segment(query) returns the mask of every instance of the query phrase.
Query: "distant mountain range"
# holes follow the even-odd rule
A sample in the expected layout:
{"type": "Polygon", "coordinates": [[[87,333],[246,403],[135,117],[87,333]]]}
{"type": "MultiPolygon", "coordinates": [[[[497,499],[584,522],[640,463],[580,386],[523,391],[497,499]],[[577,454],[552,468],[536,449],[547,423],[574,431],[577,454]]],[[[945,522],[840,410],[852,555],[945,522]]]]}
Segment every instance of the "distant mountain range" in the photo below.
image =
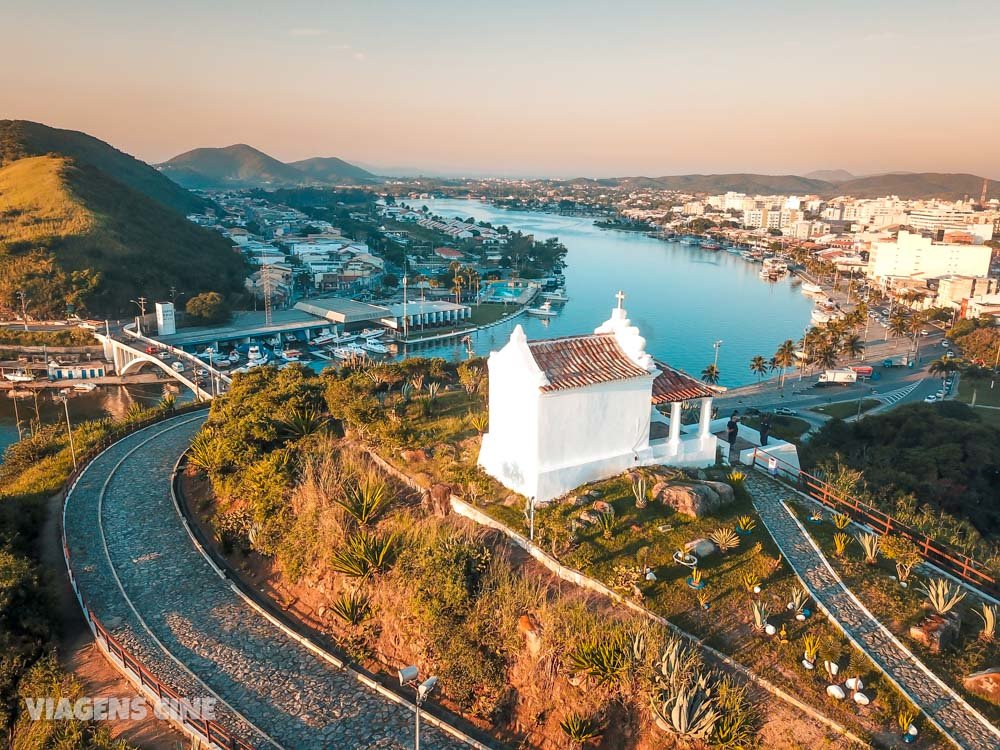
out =
{"type": "Polygon", "coordinates": [[[179,155],[157,166],[162,173],[184,187],[195,189],[218,188],[283,187],[310,185],[358,185],[377,181],[377,177],[368,171],[335,157],[316,157],[292,163],[284,163],[245,143],[221,148],[199,148],[179,155]]]}
{"type": "Polygon", "coordinates": [[[826,170],[817,170],[808,173],[803,176],[809,179],[814,179],[834,183],[846,182],[855,178],[856,176],[846,170],[840,169],[830,169],[826,170]]]}
{"type": "MultiPolygon", "coordinates": [[[[932,198],[957,200],[966,197],[979,198],[984,177],[968,174],[936,173],[894,173],[863,177],[855,177],[844,170],[828,170],[817,174],[826,174],[837,179],[823,179],[813,176],[781,175],[768,175],[745,173],[701,175],[696,174],[655,177],[630,177],[597,179],[583,178],[567,181],[567,184],[593,184],[634,189],[661,189],[697,193],[716,194],[731,191],[752,194],[815,194],[825,197],[848,195],[861,198],[871,198],[895,195],[907,199],[932,198]]],[[[989,180],[988,192],[991,197],[1000,196],[1000,181],[989,180]]]]}
{"type": "Polygon", "coordinates": [[[243,264],[238,252],[219,234],[188,222],[183,214],[202,209],[207,202],[175,184],[151,167],[88,135],[24,121],[1,121],[0,126],[0,305],[16,309],[15,292],[25,290],[30,314],[38,316],[63,316],[69,304],[80,312],[112,316],[126,313],[132,306],[129,301],[141,295],[154,300],[167,298],[171,286],[189,296],[209,290],[235,295],[242,291],[243,264]]]}

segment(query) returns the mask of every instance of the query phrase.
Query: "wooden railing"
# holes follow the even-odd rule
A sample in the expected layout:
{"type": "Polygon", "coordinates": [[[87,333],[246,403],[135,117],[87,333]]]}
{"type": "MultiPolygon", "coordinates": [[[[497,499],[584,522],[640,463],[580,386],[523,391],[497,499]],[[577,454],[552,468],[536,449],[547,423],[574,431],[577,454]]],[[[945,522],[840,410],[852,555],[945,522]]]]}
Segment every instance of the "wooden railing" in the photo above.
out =
{"type": "Polygon", "coordinates": [[[800,490],[825,506],[842,513],[882,535],[893,534],[907,539],[914,544],[922,558],[962,581],[994,597],[1000,597],[1000,588],[996,577],[986,566],[972,558],[936,540],[913,527],[898,520],[874,506],[855,497],[841,493],[835,487],[789,463],[766,452],[755,448],[752,465],[766,468],[776,468],[781,475],[790,479],[800,490]]]}
{"type": "Polygon", "coordinates": [[[64,558],[71,586],[95,637],[103,646],[105,651],[113,657],[141,688],[156,696],[160,704],[168,708],[166,715],[183,729],[194,733],[210,746],[227,750],[255,750],[254,747],[235,735],[215,720],[203,718],[191,703],[160,679],[118,641],[100,622],[89,607],[83,597],[72,569],[70,554],[65,533],[65,505],[77,481],[89,463],[114,443],[127,436],[166,419],[205,409],[209,405],[203,402],[184,405],[168,413],[161,413],[152,418],[132,423],[126,427],[109,434],[80,458],[76,469],[71,473],[66,482],[67,491],[64,500],[62,543],[64,558]]]}

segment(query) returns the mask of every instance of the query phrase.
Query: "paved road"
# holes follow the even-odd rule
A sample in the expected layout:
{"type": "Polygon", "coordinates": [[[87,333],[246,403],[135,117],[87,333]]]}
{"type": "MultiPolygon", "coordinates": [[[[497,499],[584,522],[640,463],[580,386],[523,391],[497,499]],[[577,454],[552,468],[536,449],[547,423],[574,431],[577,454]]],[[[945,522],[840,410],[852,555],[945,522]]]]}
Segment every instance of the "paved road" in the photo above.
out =
{"type": "Polygon", "coordinates": [[[782,484],[753,470],[747,478],[747,486],[762,520],[786,559],[813,596],[881,670],[896,682],[928,717],[932,717],[944,733],[958,746],[967,750],[993,750],[1000,746],[1000,731],[983,717],[961,702],[954,693],[930,677],[919,662],[903,648],[879,622],[853,598],[782,502],[794,494],[782,484]]]}
{"type": "MultiPolygon", "coordinates": [[[[169,495],[169,481],[174,464],[201,425],[205,415],[177,417],[124,439],[90,464],[68,501],[65,529],[72,563],[83,597],[99,620],[155,673],[185,696],[219,696],[229,707],[218,705],[218,720],[258,748],[316,749],[325,748],[401,748],[412,747],[413,713],[383,697],[297,643],[238,597],[197,551],[183,527],[169,495]]],[[[429,726],[421,728],[424,747],[450,750],[464,745],[429,726]]]]}

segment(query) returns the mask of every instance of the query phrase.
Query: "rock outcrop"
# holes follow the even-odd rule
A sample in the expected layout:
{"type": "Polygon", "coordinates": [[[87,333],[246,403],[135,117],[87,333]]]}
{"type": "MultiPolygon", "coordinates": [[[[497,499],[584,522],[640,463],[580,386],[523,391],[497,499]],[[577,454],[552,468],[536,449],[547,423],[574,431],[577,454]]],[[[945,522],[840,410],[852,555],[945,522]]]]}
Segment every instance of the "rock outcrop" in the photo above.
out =
{"type": "Polygon", "coordinates": [[[659,482],[653,487],[652,498],[664,503],[679,513],[694,517],[702,517],[713,513],[734,500],[734,493],[732,487],[726,483],[711,481],[699,481],[682,483],[668,482],[659,482]]]}

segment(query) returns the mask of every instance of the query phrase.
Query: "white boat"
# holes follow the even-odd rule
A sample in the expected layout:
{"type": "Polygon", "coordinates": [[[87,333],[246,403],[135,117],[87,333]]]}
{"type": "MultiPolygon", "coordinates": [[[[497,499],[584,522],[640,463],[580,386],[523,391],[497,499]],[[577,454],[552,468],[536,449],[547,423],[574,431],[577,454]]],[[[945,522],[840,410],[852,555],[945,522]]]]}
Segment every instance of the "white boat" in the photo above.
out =
{"type": "Polygon", "coordinates": [[[557,314],[556,311],[552,310],[550,301],[546,301],[536,308],[528,308],[526,311],[528,315],[539,317],[553,317],[557,314]]]}
{"type": "Polygon", "coordinates": [[[353,341],[358,337],[354,334],[345,333],[335,337],[331,343],[339,345],[348,343],[353,341]]]}
{"type": "Polygon", "coordinates": [[[361,338],[370,339],[381,337],[385,333],[385,329],[365,328],[360,333],[361,338]]]}
{"type": "Polygon", "coordinates": [[[316,346],[321,346],[325,344],[334,343],[338,338],[334,333],[327,333],[326,334],[322,334],[310,340],[309,344],[316,346]]]}
{"type": "Polygon", "coordinates": [[[355,344],[350,344],[348,345],[334,348],[332,354],[339,359],[343,359],[346,360],[361,356],[365,356],[365,350],[355,344]]]}
{"type": "Polygon", "coordinates": [[[257,345],[251,345],[248,350],[247,356],[248,362],[248,366],[259,366],[267,363],[268,359],[268,354],[257,345]]]}
{"type": "Polygon", "coordinates": [[[18,383],[31,382],[35,379],[33,375],[24,369],[20,369],[10,372],[3,373],[3,377],[10,382],[18,383]]]}
{"type": "Polygon", "coordinates": [[[287,349],[280,353],[280,356],[287,362],[296,362],[300,360],[301,356],[301,351],[294,349],[287,349]]]}
{"type": "Polygon", "coordinates": [[[800,288],[803,293],[810,294],[815,294],[822,293],[822,287],[816,284],[809,282],[803,281],[800,288]]]}
{"type": "Polygon", "coordinates": [[[551,302],[558,302],[563,303],[569,301],[569,298],[561,291],[555,291],[553,292],[543,292],[542,297],[551,302]]]}
{"type": "Polygon", "coordinates": [[[99,387],[95,384],[91,383],[80,382],[73,385],[73,390],[77,392],[89,393],[97,389],[99,387]]]}
{"type": "Polygon", "coordinates": [[[234,363],[240,361],[240,356],[239,352],[234,348],[229,354],[227,358],[230,363],[234,363]]]}
{"type": "Polygon", "coordinates": [[[369,339],[364,342],[366,343],[360,344],[361,348],[369,352],[380,354],[388,353],[388,348],[374,340],[369,339]]]}

